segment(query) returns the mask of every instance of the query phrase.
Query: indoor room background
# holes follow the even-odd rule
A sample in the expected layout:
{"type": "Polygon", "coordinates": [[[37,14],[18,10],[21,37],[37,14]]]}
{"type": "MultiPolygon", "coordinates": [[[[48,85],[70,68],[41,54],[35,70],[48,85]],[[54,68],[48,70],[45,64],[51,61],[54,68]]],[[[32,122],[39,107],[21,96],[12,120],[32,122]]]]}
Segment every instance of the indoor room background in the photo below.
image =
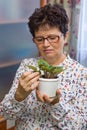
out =
{"type": "Polygon", "coordinates": [[[31,0],[0,0],[0,101],[8,91],[10,89],[12,82],[14,76],[17,69],[19,65],[19,64],[23,58],[30,57],[34,57],[38,55],[37,49],[32,41],[32,37],[30,33],[29,32],[27,25],[28,18],[35,8],[40,6],[39,0],[34,1],[34,2],[31,0]]]}

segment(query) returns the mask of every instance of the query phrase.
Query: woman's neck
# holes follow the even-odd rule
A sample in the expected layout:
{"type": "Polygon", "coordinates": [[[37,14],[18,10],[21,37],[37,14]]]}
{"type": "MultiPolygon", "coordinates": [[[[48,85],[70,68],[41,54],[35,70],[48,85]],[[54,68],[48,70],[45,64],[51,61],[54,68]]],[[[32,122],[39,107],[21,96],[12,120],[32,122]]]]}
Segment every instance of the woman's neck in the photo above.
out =
{"type": "Polygon", "coordinates": [[[63,62],[65,60],[66,56],[67,55],[63,54],[59,57],[56,57],[50,60],[48,60],[50,59],[46,60],[49,64],[54,66],[59,64],[63,62]]]}

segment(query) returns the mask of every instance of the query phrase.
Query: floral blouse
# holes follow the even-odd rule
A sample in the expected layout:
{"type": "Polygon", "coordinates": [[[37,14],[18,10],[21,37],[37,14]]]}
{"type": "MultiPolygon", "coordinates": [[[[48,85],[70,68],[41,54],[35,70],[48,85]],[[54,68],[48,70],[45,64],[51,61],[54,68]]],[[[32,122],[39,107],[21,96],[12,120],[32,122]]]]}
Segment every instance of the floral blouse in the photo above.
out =
{"type": "Polygon", "coordinates": [[[66,68],[68,68],[59,74],[58,75],[59,82],[58,83],[58,88],[60,89],[61,95],[60,101],[54,105],[52,105],[45,103],[39,102],[36,97],[35,91],[34,91],[24,100],[20,102],[16,101],[14,97],[15,92],[18,86],[18,80],[22,73],[26,71],[30,71],[28,67],[25,65],[29,64],[32,65],[37,66],[37,58],[24,59],[20,65],[16,73],[16,75],[14,79],[13,84],[9,92],[5,97],[0,104],[0,114],[4,116],[5,118],[10,119],[15,119],[16,121],[16,126],[15,130],[87,130],[87,76],[86,78],[87,72],[87,68],[86,68],[81,65],[76,61],[67,56],[67,58],[62,62],[64,63],[58,64],[63,66],[66,68]]]}

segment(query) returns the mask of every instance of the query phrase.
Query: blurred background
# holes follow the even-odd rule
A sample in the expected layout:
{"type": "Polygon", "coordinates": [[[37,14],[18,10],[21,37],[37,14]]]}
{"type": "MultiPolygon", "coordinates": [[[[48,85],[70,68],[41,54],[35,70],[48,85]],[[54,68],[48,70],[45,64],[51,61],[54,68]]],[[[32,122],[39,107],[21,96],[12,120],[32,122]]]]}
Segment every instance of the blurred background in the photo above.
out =
{"type": "Polygon", "coordinates": [[[38,0],[34,1],[30,0],[0,0],[0,102],[4,96],[8,91],[10,88],[16,71],[22,59],[26,58],[27,57],[33,57],[38,56],[38,52],[36,48],[36,47],[32,41],[32,37],[30,33],[29,32],[27,25],[28,18],[32,13],[35,8],[40,6],[40,1],[38,0]]]}

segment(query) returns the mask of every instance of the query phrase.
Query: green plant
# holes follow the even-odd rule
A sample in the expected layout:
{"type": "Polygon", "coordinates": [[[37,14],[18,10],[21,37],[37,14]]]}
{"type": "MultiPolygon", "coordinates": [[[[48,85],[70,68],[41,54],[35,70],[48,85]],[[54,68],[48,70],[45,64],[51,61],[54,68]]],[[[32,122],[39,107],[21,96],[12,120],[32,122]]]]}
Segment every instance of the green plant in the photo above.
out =
{"type": "Polygon", "coordinates": [[[39,71],[38,68],[34,67],[35,66],[27,65],[27,66],[35,72],[39,72],[41,75],[41,77],[48,78],[56,78],[58,74],[64,70],[65,69],[61,66],[53,66],[48,64],[45,60],[41,59],[39,59],[38,62],[39,71]],[[43,71],[43,76],[42,74],[43,71]]]}

